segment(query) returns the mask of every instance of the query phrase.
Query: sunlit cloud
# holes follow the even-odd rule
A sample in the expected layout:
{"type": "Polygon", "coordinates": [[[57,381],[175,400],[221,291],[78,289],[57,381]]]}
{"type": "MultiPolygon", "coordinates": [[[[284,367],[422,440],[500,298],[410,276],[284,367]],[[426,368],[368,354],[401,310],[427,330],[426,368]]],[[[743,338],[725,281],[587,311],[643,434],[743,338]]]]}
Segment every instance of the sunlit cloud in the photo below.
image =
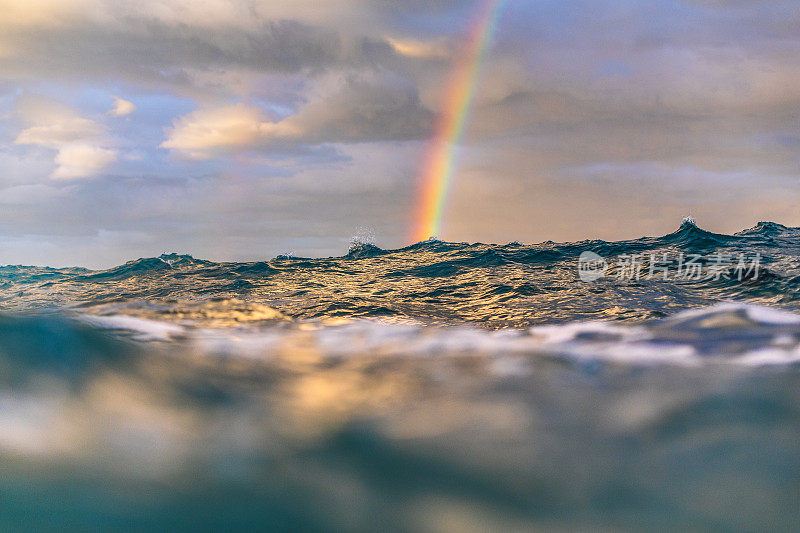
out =
{"type": "Polygon", "coordinates": [[[161,147],[175,151],[187,158],[200,160],[241,151],[267,151],[298,144],[347,143],[418,139],[424,139],[428,134],[433,114],[422,106],[414,88],[400,79],[383,76],[332,76],[316,85],[309,101],[295,113],[283,119],[271,119],[258,107],[241,104],[198,110],[175,120],[161,147]]]}
{"type": "Polygon", "coordinates": [[[260,143],[277,138],[289,138],[298,136],[300,132],[289,124],[271,122],[260,109],[239,104],[212,109],[198,110],[175,121],[167,139],[161,144],[162,148],[174,150],[191,159],[208,159],[219,153],[240,149],[255,149],[260,143]]]}
{"type": "Polygon", "coordinates": [[[136,105],[131,102],[115,96],[114,101],[112,108],[109,112],[109,115],[117,117],[121,117],[129,115],[136,110],[136,105]]]}
{"type": "Polygon", "coordinates": [[[56,156],[55,161],[58,166],[52,177],[56,179],[71,179],[91,177],[115,162],[117,157],[117,151],[86,144],[75,143],[61,146],[56,156]]]}
{"type": "Polygon", "coordinates": [[[448,46],[440,40],[439,41],[429,42],[412,39],[399,39],[387,38],[387,42],[393,47],[395,51],[401,55],[416,58],[421,58],[432,59],[430,58],[442,59],[450,57],[451,53],[448,46]]]}
{"type": "Polygon", "coordinates": [[[18,99],[16,105],[18,119],[27,126],[16,137],[15,144],[42,146],[56,151],[54,161],[57,166],[51,177],[55,179],[73,179],[93,177],[116,161],[117,151],[106,146],[108,142],[105,127],[97,122],[83,117],[74,109],[54,100],[39,96],[27,95],[18,99]]]}

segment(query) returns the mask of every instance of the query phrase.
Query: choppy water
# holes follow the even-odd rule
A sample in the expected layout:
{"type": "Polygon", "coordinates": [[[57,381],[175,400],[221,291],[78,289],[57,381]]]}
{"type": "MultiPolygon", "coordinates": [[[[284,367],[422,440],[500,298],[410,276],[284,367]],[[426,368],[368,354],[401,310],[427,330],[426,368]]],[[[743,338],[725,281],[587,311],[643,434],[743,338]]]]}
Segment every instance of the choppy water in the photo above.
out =
{"type": "Polygon", "coordinates": [[[431,241],[392,251],[357,243],[345,257],[323,259],[283,258],[251,263],[217,263],[176,255],[136,260],[106,271],[6,266],[0,274],[0,530],[311,530],[334,531],[641,530],[793,531],[800,522],[800,320],[797,292],[800,272],[800,230],[766,222],[735,235],[711,234],[688,222],[668,236],[628,241],[491,245],[431,241]],[[650,254],[676,259],[695,255],[705,269],[703,279],[649,277],[650,254]],[[578,279],[578,257],[587,250],[611,263],[605,277],[590,283],[578,279]],[[718,256],[758,258],[759,271],[710,273],[718,256]],[[643,259],[640,275],[625,275],[622,257],[643,259]]]}

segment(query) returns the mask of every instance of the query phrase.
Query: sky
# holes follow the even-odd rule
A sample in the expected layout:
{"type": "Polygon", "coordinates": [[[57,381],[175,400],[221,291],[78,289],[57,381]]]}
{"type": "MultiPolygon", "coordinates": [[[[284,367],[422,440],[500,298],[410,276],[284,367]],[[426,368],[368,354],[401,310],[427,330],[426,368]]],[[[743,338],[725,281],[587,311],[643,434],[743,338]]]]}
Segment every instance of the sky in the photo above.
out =
{"type": "MultiPolygon", "coordinates": [[[[407,245],[418,193],[420,171],[452,71],[480,2],[440,0],[137,0],[0,0],[0,264],[105,267],[174,251],[214,260],[259,260],[285,253],[313,257],[345,254],[352,237],[369,238],[384,249],[407,245]]],[[[795,0],[508,0],[480,72],[438,238],[453,241],[501,243],[633,238],[672,232],[687,214],[708,230],[731,233],[766,219],[800,227],[800,11],[795,0]]]]}

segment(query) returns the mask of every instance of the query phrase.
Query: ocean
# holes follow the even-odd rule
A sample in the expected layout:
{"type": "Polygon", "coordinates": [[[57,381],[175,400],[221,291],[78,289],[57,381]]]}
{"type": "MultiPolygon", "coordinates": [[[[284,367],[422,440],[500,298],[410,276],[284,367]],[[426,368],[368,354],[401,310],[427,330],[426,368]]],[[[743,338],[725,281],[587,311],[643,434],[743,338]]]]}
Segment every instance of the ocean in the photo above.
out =
{"type": "Polygon", "coordinates": [[[764,531],[797,531],[800,514],[800,230],[767,221],[733,235],[712,234],[686,219],[673,234],[625,241],[487,245],[428,240],[397,250],[383,250],[374,243],[355,242],[346,255],[330,258],[281,257],[248,263],[214,262],[176,254],[140,259],[106,270],[0,266],[0,528],[4,531],[764,531]]]}

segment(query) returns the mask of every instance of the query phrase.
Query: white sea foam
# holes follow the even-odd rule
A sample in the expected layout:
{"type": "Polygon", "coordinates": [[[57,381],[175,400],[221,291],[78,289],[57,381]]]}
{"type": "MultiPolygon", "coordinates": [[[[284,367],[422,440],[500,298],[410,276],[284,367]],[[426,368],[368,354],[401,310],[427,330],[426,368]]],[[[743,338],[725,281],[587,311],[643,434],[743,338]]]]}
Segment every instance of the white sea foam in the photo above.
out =
{"type": "Polygon", "coordinates": [[[800,314],[773,308],[752,304],[733,302],[726,302],[702,308],[684,311],[673,316],[675,320],[717,315],[724,313],[737,312],[744,312],[751,321],[761,324],[800,324],[800,314]]]}
{"type": "Polygon", "coordinates": [[[249,327],[227,328],[197,327],[122,315],[83,317],[86,322],[98,327],[129,332],[132,339],[143,341],[168,341],[177,339],[201,354],[264,358],[278,352],[312,352],[323,358],[372,357],[426,357],[472,355],[486,358],[500,372],[519,372],[521,367],[520,357],[531,363],[542,357],[641,366],[663,365],[696,366],[707,364],[732,364],[750,366],[793,364],[800,361],[800,316],[784,311],[754,305],[725,303],[706,308],[686,311],[659,322],[634,326],[602,321],[593,321],[537,326],[524,331],[510,330],[491,331],[472,327],[426,327],[414,324],[387,323],[374,320],[353,320],[334,325],[311,322],[295,324],[288,327],[249,327]],[[740,328],[740,347],[732,348],[718,334],[730,331],[731,323],[740,328]],[[743,315],[753,324],[731,322],[730,317],[743,315]]]}
{"type": "Polygon", "coordinates": [[[124,315],[99,316],[95,315],[83,315],[82,320],[94,326],[106,329],[126,331],[132,333],[134,338],[145,341],[152,340],[161,340],[166,341],[178,336],[186,334],[186,328],[176,324],[172,323],[124,315]]]}

